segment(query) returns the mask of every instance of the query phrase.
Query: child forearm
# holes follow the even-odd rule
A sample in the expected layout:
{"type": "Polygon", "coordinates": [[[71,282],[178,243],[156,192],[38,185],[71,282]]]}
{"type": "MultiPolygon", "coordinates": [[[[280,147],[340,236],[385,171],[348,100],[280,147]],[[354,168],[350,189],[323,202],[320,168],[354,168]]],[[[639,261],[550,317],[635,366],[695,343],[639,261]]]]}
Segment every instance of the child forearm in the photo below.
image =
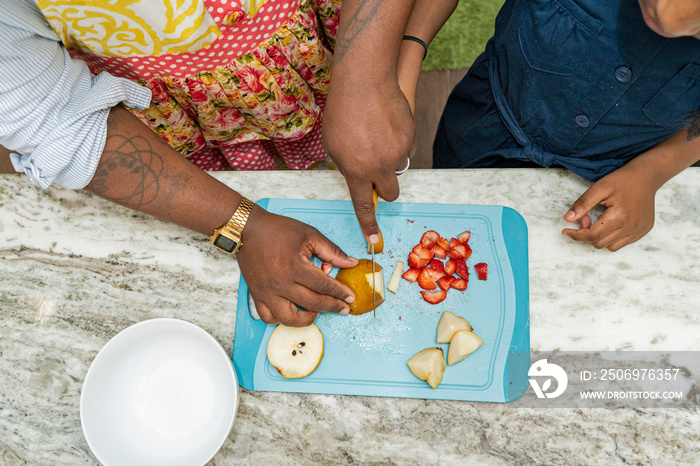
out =
{"type": "Polygon", "coordinates": [[[687,127],[628,162],[627,167],[643,170],[646,174],[651,185],[657,190],[669,180],[682,171],[700,160],[700,136],[689,140],[687,127]]]}

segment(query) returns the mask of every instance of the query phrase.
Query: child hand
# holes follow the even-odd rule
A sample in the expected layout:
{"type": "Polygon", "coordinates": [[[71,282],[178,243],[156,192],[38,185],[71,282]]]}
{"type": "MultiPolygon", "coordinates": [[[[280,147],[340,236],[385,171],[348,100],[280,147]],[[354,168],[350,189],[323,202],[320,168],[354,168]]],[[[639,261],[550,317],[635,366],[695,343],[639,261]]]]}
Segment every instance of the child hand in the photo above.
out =
{"type": "Polygon", "coordinates": [[[615,251],[640,239],[654,227],[655,189],[633,169],[625,166],[609,174],[593,184],[572,206],[563,219],[570,223],[580,220],[580,227],[576,229],[569,228],[562,230],[562,234],[578,241],[590,242],[598,249],[604,248],[615,251]],[[606,207],[605,212],[593,223],[588,213],[598,204],[606,207]]]}

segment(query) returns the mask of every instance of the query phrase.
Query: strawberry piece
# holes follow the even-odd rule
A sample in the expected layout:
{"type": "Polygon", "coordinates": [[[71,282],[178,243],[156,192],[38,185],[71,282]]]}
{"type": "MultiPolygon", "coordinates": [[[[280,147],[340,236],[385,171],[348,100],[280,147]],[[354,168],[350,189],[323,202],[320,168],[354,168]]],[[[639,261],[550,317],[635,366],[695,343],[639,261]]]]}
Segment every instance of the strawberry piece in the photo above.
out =
{"type": "Polygon", "coordinates": [[[459,234],[457,240],[462,244],[466,245],[466,244],[469,240],[471,235],[470,231],[463,231],[465,232],[459,234]]]}
{"type": "Polygon", "coordinates": [[[421,291],[422,296],[425,301],[431,304],[437,304],[441,302],[446,298],[447,292],[443,290],[437,290],[433,291],[421,291]]]}
{"type": "Polygon", "coordinates": [[[455,248],[453,247],[457,246],[462,244],[455,238],[451,238],[450,243],[450,249],[455,248]]]}
{"type": "Polygon", "coordinates": [[[421,239],[420,243],[423,247],[428,248],[434,244],[440,238],[439,234],[435,231],[433,230],[429,230],[424,233],[421,239]]]}
{"type": "Polygon", "coordinates": [[[426,268],[421,271],[418,277],[417,281],[420,287],[427,290],[435,290],[437,287],[429,272],[429,269],[426,268]]]}
{"type": "Polygon", "coordinates": [[[465,246],[461,244],[457,244],[459,245],[452,246],[450,250],[450,258],[454,260],[460,260],[466,259],[467,255],[467,250],[465,246]]]}
{"type": "Polygon", "coordinates": [[[480,280],[487,280],[488,270],[488,265],[485,263],[479,263],[474,266],[474,267],[477,273],[479,281],[480,280]]]}
{"type": "MultiPolygon", "coordinates": [[[[419,268],[423,268],[427,266],[434,255],[429,249],[425,248],[420,245],[416,245],[413,249],[412,253],[417,255],[418,259],[419,268]]],[[[409,261],[410,259],[410,253],[409,255],[409,261]]]]}
{"type": "Polygon", "coordinates": [[[402,278],[410,282],[416,282],[421,271],[420,270],[416,268],[410,267],[407,271],[402,274],[402,278]]]}
{"type": "Polygon", "coordinates": [[[440,289],[447,291],[451,286],[451,283],[456,280],[454,279],[456,278],[451,275],[445,275],[438,280],[437,284],[440,289]]]}
{"type": "Polygon", "coordinates": [[[424,268],[421,265],[421,259],[416,253],[412,252],[409,255],[408,260],[408,264],[410,268],[420,269],[424,268]]]}
{"type": "Polygon", "coordinates": [[[418,277],[418,283],[421,288],[429,290],[434,290],[436,287],[435,282],[446,275],[444,272],[430,268],[424,268],[418,277]]]}
{"type": "Polygon", "coordinates": [[[430,262],[430,268],[436,270],[440,270],[438,271],[444,272],[444,265],[442,261],[436,259],[432,259],[430,262]]]}
{"type": "Polygon", "coordinates": [[[437,245],[438,245],[447,252],[450,250],[450,243],[446,238],[440,237],[437,241],[437,245]]]}
{"type": "Polygon", "coordinates": [[[447,250],[443,249],[440,245],[436,244],[433,244],[429,249],[433,255],[433,257],[436,257],[440,259],[445,259],[447,255],[447,250]]]}
{"type": "Polygon", "coordinates": [[[468,281],[464,279],[453,279],[455,280],[451,281],[450,286],[455,289],[462,291],[466,290],[468,283],[468,281]]]}
{"type": "Polygon", "coordinates": [[[466,250],[466,254],[464,258],[465,261],[471,256],[472,252],[473,252],[471,247],[467,244],[464,244],[466,250]]]}
{"type": "Polygon", "coordinates": [[[469,276],[468,269],[465,262],[462,260],[455,260],[456,269],[455,272],[462,278],[468,281],[469,280],[469,276]]]}
{"type": "Polygon", "coordinates": [[[333,265],[330,263],[326,261],[323,261],[321,265],[321,267],[322,271],[328,275],[330,274],[333,268],[333,265]]]}
{"type": "Polygon", "coordinates": [[[450,259],[445,262],[444,267],[444,272],[447,274],[452,275],[456,270],[456,263],[454,260],[450,259]]]}

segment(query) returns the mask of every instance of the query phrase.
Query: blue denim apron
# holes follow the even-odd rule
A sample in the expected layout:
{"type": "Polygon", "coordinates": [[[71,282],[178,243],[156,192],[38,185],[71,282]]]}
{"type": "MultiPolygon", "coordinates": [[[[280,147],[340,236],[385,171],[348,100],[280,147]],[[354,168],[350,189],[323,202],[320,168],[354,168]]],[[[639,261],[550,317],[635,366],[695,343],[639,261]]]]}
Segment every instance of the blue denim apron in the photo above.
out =
{"type": "Polygon", "coordinates": [[[589,180],[596,180],[625,164],[629,160],[687,126],[693,114],[700,109],[700,40],[693,38],[668,39],[655,34],[644,23],[637,0],[507,0],[497,18],[495,34],[463,80],[455,87],[445,107],[434,145],[434,168],[473,167],[562,166],[589,180]]]}

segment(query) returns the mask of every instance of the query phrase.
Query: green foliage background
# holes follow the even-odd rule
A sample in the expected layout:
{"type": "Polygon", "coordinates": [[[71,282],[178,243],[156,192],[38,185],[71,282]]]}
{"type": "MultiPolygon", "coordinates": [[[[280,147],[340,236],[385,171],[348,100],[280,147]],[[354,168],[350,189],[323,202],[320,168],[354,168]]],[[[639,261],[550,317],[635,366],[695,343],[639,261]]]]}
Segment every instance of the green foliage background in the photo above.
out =
{"type": "Polygon", "coordinates": [[[489,38],[493,35],[495,18],[505,0],[460,0],[457,8],[434,39],[430,45],[428,55],[423,64],[423,71],[448,70],[468,68],[478,56],[482,53],[489,38]]]}

